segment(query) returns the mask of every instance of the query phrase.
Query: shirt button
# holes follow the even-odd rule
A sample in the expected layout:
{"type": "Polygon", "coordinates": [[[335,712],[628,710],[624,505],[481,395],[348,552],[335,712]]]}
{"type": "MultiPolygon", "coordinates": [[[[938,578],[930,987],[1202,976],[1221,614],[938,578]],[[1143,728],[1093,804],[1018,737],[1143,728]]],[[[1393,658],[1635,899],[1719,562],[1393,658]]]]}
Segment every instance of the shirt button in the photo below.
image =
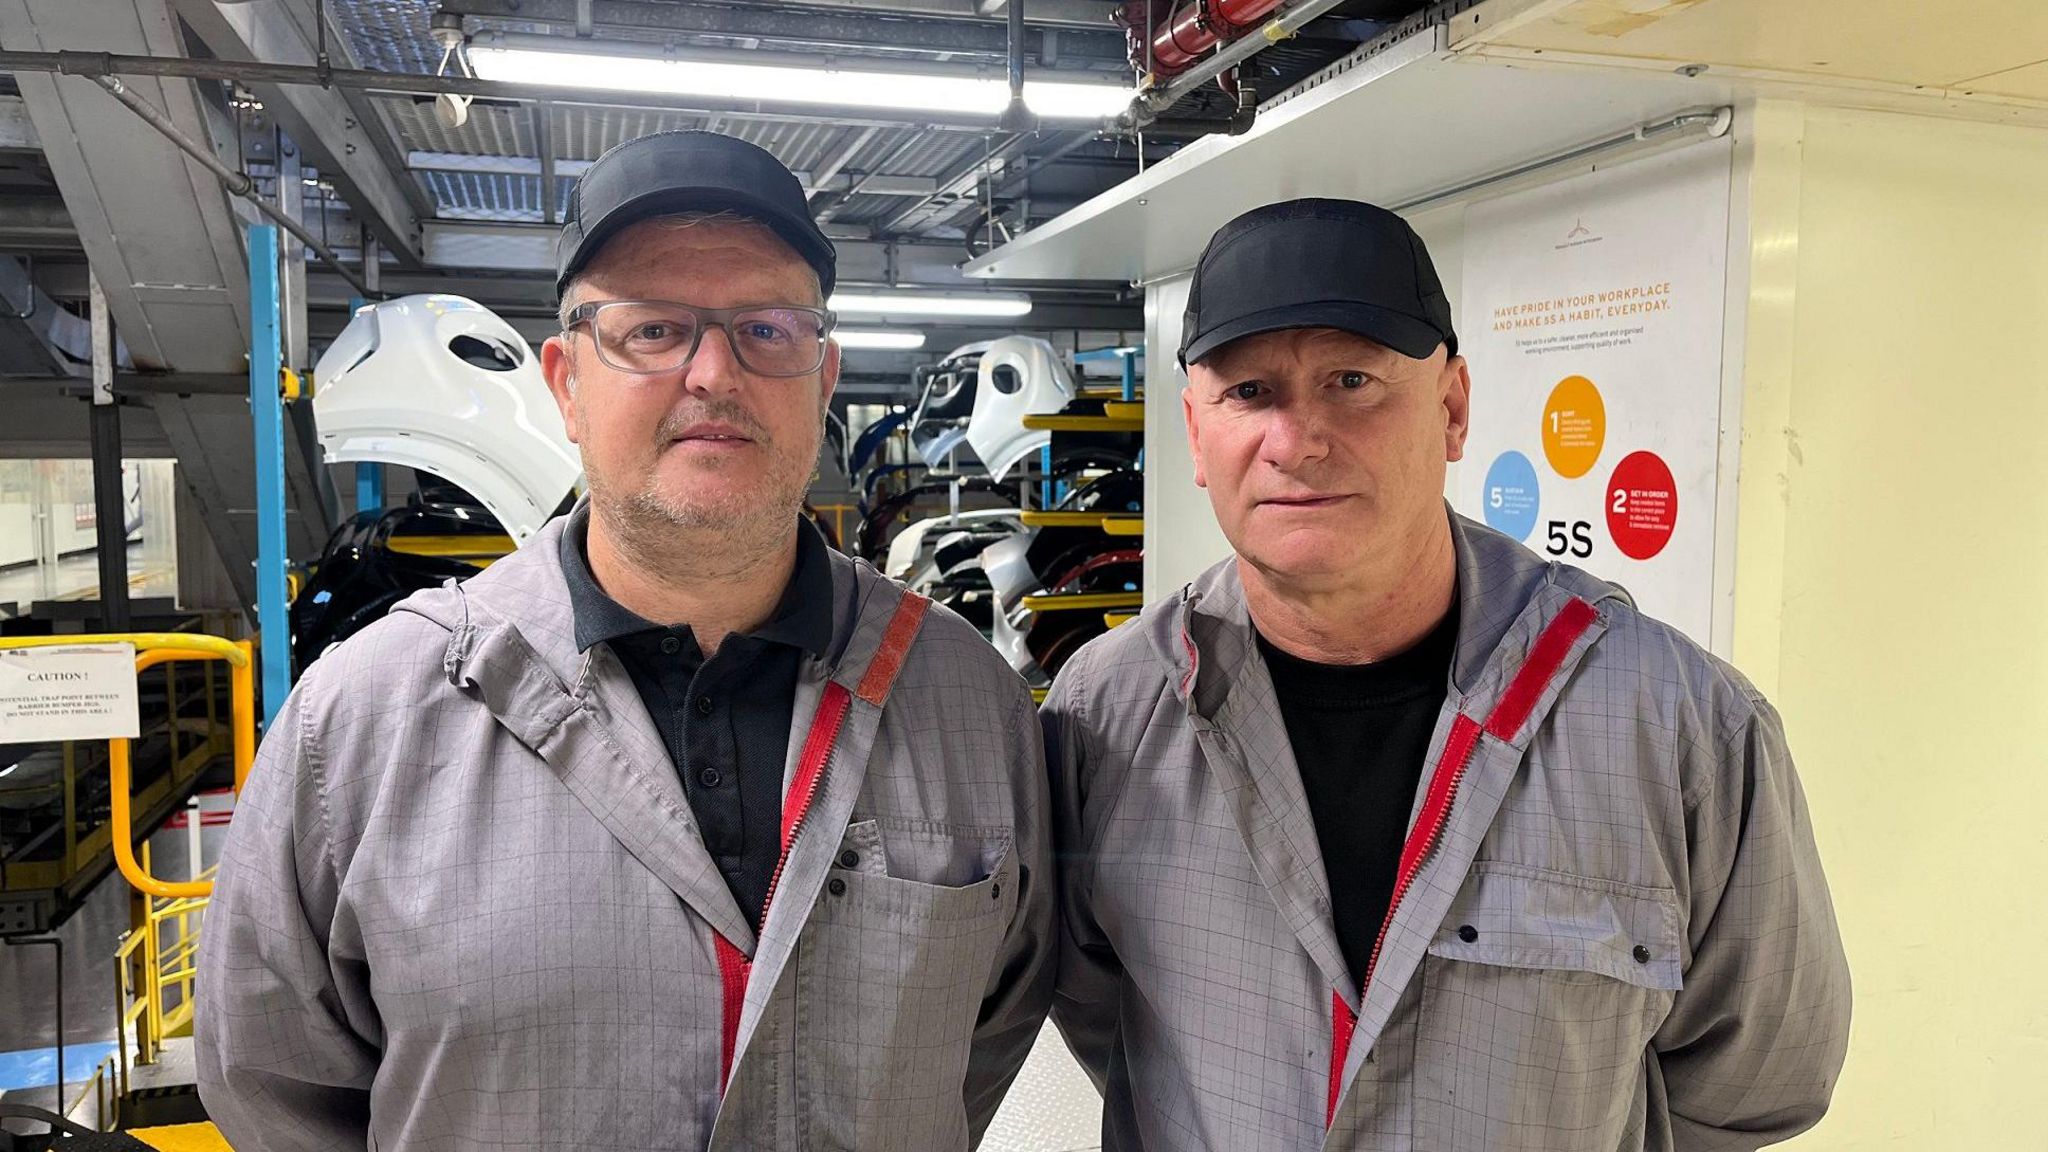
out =
{"type": "Polygon", "coordinates": [[[713,712],[715,707],[713,699],[709,695],[699,697],[696,706],[697,710],[700,715],[709,717],[713,712]]]}
{"type": "Polygon", "coordinates": [[[673,655],[679,652],[681,647],[681,640],[677,637],[671,635],[663,638],[660,645],[660,649],[664,654],[673,655]]]}
{"type": "Polygon", "coordinates": [[[702,785],[707,788],[717,788],[722,782],[722,775],[715,769],[707,768],[701,772],[699,778],[702,785]]]}
{"type": "Polygon", "coordinates": [[[841,867],[850,870],[858,866],[860,859],[858,852],[849,849],[842,852],[839,857],[839,863],[841,867]]]}
{"type": "Polygon", "coordinates": [[[846,884],[842,879],[834,878],[828,883],[828,891],[835,897],[844,895],[846,890],[846,884]]]}
{"type": "Polygon", "coordinates": [[[1638,964],[1645,964],[1649,963],[1652,957],[1649,948],[1639,945],[1634,948],[1633,957],[1638,964]]]}
{"type": "Polygon", "coordinates": [[[1460,940],[1469,944],[1475,942],[1480,935],[1473,925],[1464,925],[1459,928],[1457,933],[1460,940]]]}

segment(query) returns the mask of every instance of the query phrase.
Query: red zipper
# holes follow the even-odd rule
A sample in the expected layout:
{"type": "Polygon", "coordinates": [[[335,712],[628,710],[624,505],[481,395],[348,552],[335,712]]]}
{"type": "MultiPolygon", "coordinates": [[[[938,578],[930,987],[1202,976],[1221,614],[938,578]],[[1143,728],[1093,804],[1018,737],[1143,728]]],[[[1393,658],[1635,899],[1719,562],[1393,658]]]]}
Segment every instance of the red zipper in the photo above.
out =
{"type": "MultiPolygon", "coordinates": [[[[827,775],[831,754],[850,708],[854,694],[835,681],[827,683],[799,757],[797,770],[784,804],[780,850],[763,905],[760,923],[764,928],[791,852],[827,775]]],[[[903,663],[930,601],[911,593],[903,598],[859,687],[861,697],[878,706],[884,702],[903,663]]],[[[736,1054],[737,1037],[753,961],[721,934],[714,934],[722,988],[721,1037],[721,1095],[728,1084],[736,1054]]]]}
{"type": "Polygon", "coordinates": [[[764,902],[762,920],[765,925],[767,909],[772,903],[797,835],[806,821],[813,802],[826,776],[831,753],[851,703],[851,694],[838,683],[828,683],[799,761],[798,770],[785,803],[780,852],[764,902]],[[793,811],[788,800],[796,801],[793,811]]]}
{"type": "MultiPolygon", "coordinates": [[[[781,847],[764,903],[760,923],[765,926],[767,914],[787,864],[789,853],[824,779],[831,752],[850,705],[851,696],[842,685],[828,682],[799,760],[799,768],[785,803],[781,847]],[[797,801],[792,811],[788,798],[797,801]]],[[[722,987],[721,1042],[721,1092],[729,1081],[752,961],[721,934],[714,934],[722,987]]]]}
{"type": "Polygon", "coordinates": [[[1442,760],[1433,778],[1416,828],[1405,845],[1387,915],[1377,938],[1364,975],[1365,986],[1369,986],[1395,912],[1405,898],[1419,872],[1439,843],[1481,729],[1480,725],[1461,712],[1455,719],[1442,760]]]}
{"type": "MultiPolygon", "coordinates": [[[[1482,731],[1511,742],[1560,668],[1572,647],[1598,616],[1586,600],[1571,599],[1545,630],[1483,726],[1460,711],[1456,717],[1437,770],[1433,774],[1421,813],[1404,847],[1389,907],[1364,973],[1360,994],[1362,1002],[1368,991],[1395,914],[1420,871],[1440,843],[1459,789],[1482,731]]],[[[1333,1122],[1342,1087],[1342,1076],[1357,1018],[1338,992],[1334,994],[1332,1055],[1326,1113],[1326,1129],[1333,1122]]]]}

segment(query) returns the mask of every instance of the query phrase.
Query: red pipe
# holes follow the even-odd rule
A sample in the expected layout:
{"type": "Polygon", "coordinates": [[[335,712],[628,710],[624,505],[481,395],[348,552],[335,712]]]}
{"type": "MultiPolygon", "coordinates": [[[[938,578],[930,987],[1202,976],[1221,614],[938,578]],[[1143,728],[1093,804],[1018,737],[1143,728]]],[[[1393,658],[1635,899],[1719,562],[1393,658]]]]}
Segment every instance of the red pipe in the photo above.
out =
{"type": "Polygon", "coordinates": [[[1131,0],[1116,12],[1114,20],[1125,28],[1132,67],[1142,73],[1147,69],[1145,34],[1148,7],[1151,11],[1151,68],[1153,76],[1163,79],[1187,70],[1219,43],[1234,40],[1255,29],[1263,19],[1281,5],[1281,0],[1192,0],[1175,8],[1171,0],[1131,0]]]}

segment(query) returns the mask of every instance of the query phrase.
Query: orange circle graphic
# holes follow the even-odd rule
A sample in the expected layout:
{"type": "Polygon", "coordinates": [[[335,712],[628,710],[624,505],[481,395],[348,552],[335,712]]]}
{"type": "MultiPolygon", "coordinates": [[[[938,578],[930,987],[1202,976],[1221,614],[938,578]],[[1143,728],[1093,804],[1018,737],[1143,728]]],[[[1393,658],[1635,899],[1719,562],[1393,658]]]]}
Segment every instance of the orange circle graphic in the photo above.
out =
{"type": "Polygon", "coordinates": [[[1586,377],[1574,375],[1561,380],[1549,396],[1542,417],[1542,436],[1545,456],[1551,467],[1564,478],[1579,478],[1591,471],[1603,451],[1606,430],[1604,404],[1598,388],[1586,377]]]}

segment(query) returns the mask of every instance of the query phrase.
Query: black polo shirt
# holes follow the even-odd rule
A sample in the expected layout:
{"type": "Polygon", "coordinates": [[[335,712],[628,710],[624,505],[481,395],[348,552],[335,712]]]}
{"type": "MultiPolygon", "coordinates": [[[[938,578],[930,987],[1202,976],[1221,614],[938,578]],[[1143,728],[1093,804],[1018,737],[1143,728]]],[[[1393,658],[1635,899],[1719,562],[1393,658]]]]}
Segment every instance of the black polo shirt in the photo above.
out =
{"type": "Polygon", "coordinates": [[[616,602],[597,583],[587,563],[587,519],[579,519],[561,536],[560,559],[571,598],[578,651],[607,643],[631,678],[661,736],[678,773],[707,848],[738,903],[759,930],[780,848],[783,773],[793,720],[795,690],[803,656],[823,657],[832,635],[832,581],[828,548],[814,527],[799,519],[796,563],[792,577],[770,619],[751,633],[728,635],[707,661],[688,625],[656,626],[616,602]]]}

